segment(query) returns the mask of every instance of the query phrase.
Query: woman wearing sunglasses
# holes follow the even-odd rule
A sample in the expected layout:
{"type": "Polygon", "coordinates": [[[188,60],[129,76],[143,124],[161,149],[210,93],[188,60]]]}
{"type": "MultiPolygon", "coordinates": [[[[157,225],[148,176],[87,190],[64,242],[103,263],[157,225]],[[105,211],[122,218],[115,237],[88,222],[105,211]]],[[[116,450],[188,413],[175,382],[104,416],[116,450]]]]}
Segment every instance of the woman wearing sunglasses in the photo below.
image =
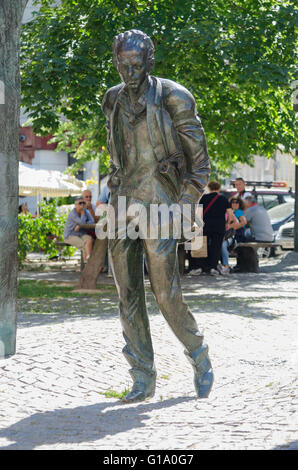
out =
{"type": "Polygon", "coordinates": [[[77,248],[83,251],[83,259],[86,263],[90,257],[92,251],[93,243],[93,239],[89,234],[88,236],[87,230],[79,228],[81,224],[90,224],[95,223],[90,213],[86,209],[86,203],[84,200],[83,196],[81,196],[76,198],[75,203],[75,208],[70,212],[66,221],[64,235],[64,242],[77,248]]]}
{"type": "MultiPolygon", "coordinates": [[[[235,238],[237,242],[245,242],[245,226],[247,223],[244,213],[244,202],[240,197],[232,196],[229,201],[236,220],[226,225],[226,230],[232,229],[236,230],[235,238]]],[[[228,240],[224,240],[222,244],[222,263],[221,274],[228,274],[230,271],[229,263],[228,240]]]]}

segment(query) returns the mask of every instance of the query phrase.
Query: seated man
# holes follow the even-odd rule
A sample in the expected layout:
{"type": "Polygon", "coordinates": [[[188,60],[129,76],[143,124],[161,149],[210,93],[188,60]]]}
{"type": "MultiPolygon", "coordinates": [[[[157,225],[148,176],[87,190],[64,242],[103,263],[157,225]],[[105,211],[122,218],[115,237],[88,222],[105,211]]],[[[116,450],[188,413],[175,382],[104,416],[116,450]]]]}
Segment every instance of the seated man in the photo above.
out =
{"type": "Polygon", "coordinates": [[[245,205],[245,217],[248,225],[251,231],[251,236],[247,237],[247,241],[268,242],[272,242],[274,238],[273,231],[270,219],[266,210],[264,207],[258,205],[255,198],[253,196],[249,196],[244,199],[245,205]]]}
{"type": "Polygon", "coordinates": [[[92,194],[90,190],[84,190],[83,193],[83,197],[86,204],[86,211],[90,216],[93,220],[94,223],[97,223],[99,218],[96,214],[96,207],[92,202],[92,194]]]}
{"type": "Polygon", "coordinates": [[[87,262],[91,254],[92,250],[93,242],[93,238],[87,234],[87,230],[79,228],[81,224],[90,224],[94,222],[91,216],[85,208],[86,203],[85,202],[83,196],[81,196],[76,198],[75,203],[75,208],[71,210],[66,221],[64,235],[64,242],[77,248],[83,251],[83,256],[84,262],[87,262]]]}

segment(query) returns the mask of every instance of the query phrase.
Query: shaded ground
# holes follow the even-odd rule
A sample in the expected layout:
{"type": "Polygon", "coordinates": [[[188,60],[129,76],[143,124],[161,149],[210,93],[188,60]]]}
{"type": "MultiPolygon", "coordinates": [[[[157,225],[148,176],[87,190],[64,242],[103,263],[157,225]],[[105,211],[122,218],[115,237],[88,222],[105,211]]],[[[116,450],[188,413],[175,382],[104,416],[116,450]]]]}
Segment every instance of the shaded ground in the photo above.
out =
{"type": "MultiPolygon", "coordinates": [[[[185,276],[183,280],[184,294],[209,345],[216,378],[213,391],[208,400],[196,400],[193,388],[191,369],[185,358],[181,347],[160,314],[148,286],[148,305],[158,373],[157,392],[152,400],[141,404],[122,406],[117,397],[131,384],[127,365],[121,352],[123,341],[117,311],[117,295],[111,279],[101,276],[99,280],[99,293],[92,295],[75,295],[60,284],[60,291],[44,297],[29,298],[23,289],[19,304],[18,352],[16,356],[0,363],[0,449],[248,449],[297,448],[298,437],[297,398],[298,342],[298,254],[288,253],[285,258],[263,263],[260,274],[242,274],[218,278],[185,276]]],[[[22,279],[35,278],[64,283],[74,274],[61,272],[59,276],[54,273],[21,273],[22,279]]]]}

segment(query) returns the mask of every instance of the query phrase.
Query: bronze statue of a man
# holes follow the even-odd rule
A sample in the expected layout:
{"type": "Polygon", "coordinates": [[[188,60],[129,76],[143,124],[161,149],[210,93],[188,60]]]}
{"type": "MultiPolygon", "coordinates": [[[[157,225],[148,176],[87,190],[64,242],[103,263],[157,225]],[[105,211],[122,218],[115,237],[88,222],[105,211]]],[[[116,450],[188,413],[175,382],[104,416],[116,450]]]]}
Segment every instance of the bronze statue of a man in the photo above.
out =
{"type": "MultiPolygon", "coordinates": [[[[170,80],[158,78],[150,75],[154,62],[154,47],[150,38],[141,31],[131,30],[115,36],[113,47],[114,61],[123,83],[108,90],[104,96],[102,107],[107,120],[108,146],[111,156],[111,166],[109,184],[111,191],[110,203],[115,210],[117,223],[117,201],[119,196],[125,196],[128,205],[137,201],[147,207],[151,204],[193,204],[197,203],[208,181],[210,166],[204,132],[196,111],[195,101],[190,92],[182,86],[170,80]]],[[[194,379],[197,394],[199,398],[208,397],[213,381],[213,373],[208,354],[208,346],[203,343],[203,336],[199,331],[195,320],[187,305],[183,301],[177,259],[177,239],[170,235],[168,239],[162,239],[118,237],[108,242],[113,273],[120,300],[119,309],[126,344],[123,352],[131,367],[130,372],[133,379],[133,388],[123,400],[126,404],[143,400],[154,395],[155,390],[156,374],[148,316],[146,311],[143,266],[145,253],[151,286],[160,310],[175,334],[185,348],[185,353],[193,366],[195,374],[194,379]]]]}

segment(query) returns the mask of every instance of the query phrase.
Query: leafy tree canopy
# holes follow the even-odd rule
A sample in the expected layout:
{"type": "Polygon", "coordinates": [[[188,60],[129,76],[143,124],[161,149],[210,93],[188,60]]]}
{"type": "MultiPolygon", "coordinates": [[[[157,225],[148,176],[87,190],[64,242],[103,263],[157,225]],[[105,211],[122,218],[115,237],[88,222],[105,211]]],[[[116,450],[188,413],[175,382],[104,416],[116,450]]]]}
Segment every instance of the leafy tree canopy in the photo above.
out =
{"type": "MultiPolygon", "coordinates": [[[[54,133],[61,148],[73,150],[80,166],[83,160],[94,158],[105,144],[105,123],[100,104],[105,91],[120,81],[112,62],[112,42],[115,35],[126,30],[134,28],[146,32],[152,39],[156,47],[154,75],[180,82],[193,93],[206,133],[210,156],[215,167],[223,171],[237,161],[248,162],[253,154],[270,156],[278,145],[283,145],[286,151],[294,147],[294,113],[292,109],[290,84],[294,80],[295,48],[296,43],[295,28],[297,13],[294,1],[277,0],[62,0],[59,6],[51,7],[51,0],[43,0],[41,9],[33,21],[24,26],[22,52],[22,82],[23,104],[29,112],[36,131],[43,134],[54,133]]],[[[107,157],[105,150],[102,156],[107,157]]]]}

